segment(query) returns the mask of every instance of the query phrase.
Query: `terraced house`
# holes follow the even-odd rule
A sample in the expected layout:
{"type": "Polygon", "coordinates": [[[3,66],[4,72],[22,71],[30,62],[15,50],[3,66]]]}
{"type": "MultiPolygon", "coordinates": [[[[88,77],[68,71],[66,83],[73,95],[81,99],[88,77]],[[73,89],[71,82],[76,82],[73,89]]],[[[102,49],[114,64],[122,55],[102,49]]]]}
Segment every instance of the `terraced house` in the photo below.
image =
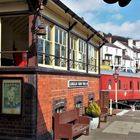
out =
{"type": "Polygon", "coordinates": [[[35,140],[51,139],[54,133],[53,128],[53,118],[54,112],[60,112],[73,109],[79,107],[82,115],[84,113],[84,109],[90,100],[99,100],[99,77],[100,75],[99,62],[100,49],[106,41],[100,34],[81,18],[59,0],[0,0],[0,101],[0,139],[35,140]]]}

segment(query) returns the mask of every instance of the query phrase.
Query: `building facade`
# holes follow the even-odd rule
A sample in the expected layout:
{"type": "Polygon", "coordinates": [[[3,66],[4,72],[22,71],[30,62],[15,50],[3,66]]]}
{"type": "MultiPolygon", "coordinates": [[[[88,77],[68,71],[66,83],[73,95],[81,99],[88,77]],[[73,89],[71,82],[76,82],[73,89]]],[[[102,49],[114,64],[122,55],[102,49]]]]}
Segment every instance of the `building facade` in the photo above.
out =
{"type": "Polygon", "coordinates": [[[121,67],[122,65],[122,49],[119,47],[111,43],[106,43],[101,49],[102,60],[100,61],[102,61],[102,65],[106,65],[110,66],[110,69],[114,69],[118,67],[121,67]]]}
{"type": "Polygon", "coordinates": [[[108,41],[110,43],[106,43],[101,49],[101,60],[100,60],[102,65],[104,65],[100,67],[104,69],[105,69],[106,64],[107,65],[111,67],[111,68],[108,67],[108,69],[113,69],[114,70],[115,68],[119,68],[120,70],[124,70],[129,71],[129,70],[134,72],[136,71],[138,72],[140,68],[140,47],[139,40],[135,40],[130,38],[127,38],[119,36],[113,36],[110,34],[107,35],[104,35],[108,41]]]}
{"type": "Polygon", "coordinates": [[[129,68],[134,67],[135,63],[134,65],[134,59],[133,58],[134,54],[132,53],[134,52],[133,49],[132,45],[131,47],[126,44],[128,43],[117,41],[115,41],[114,44],[120,47],[121,49],[122,47],[122,55],[123,59],[122,66],[123,67],[129,68]]]}
{"type": "Polygon", "coordinates": [[[99,69],[100,61],[100,49],[106,41],[100,34],[81,18],[72,11],[59,0],[53,0],[43,1],[39,0],[23,1],[10,0],[4,1],[4,0],[0,2],[0,97],[1,101],[0,124],[0,139],[39,140],[52,139],[54,131],[53,130],[53,116],[55,112],[61,112],[73,109],[77,107],[80,108],[81,114],[83,114],[87,105],[90,100],[99,100],[99,81],[100,67],[99,69]]]}

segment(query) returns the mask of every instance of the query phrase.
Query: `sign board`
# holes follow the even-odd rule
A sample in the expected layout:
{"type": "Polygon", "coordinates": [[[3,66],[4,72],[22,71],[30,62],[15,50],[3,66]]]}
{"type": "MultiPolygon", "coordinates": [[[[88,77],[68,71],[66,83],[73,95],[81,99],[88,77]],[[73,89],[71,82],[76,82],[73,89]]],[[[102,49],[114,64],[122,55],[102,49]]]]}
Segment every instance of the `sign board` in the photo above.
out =
{"type": "Polygon", "coordinates": [[[68,87],[71,88],[85,87],[89,86],[88,85],[88,81],[78,80],[69,80],[68,83],[68,87]]]}

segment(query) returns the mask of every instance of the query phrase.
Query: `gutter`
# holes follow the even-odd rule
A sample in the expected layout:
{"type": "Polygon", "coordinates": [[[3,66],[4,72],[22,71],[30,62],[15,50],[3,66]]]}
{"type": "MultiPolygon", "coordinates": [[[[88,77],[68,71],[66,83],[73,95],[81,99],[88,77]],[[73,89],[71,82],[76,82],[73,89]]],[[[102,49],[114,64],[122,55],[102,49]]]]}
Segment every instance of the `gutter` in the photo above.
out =
{"type": "Polygon", "coordinates": [[[98,32],[86,22],[80,17],[77,15],[70,9],[64,4],[59,0],[51,0],[56,4],[62,9],[66,12],[64,13],[67,13],[77,20],[78,21],[84,26],[88,29],[89,29],[101,39],[102,39],[103,42],[108,43],[108,42],[103,36],[98,33],[100,32],[98,32]]]}

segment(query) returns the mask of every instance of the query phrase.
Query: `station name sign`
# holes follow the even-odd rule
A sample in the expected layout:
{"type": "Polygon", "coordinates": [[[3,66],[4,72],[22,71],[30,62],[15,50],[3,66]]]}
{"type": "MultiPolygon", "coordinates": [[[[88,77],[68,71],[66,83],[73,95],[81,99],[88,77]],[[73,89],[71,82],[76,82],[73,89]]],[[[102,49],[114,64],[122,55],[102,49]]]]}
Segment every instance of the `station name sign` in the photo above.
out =
{"type": "Polygon", "coordinates": [[[71,88],[85,87],[89,86],[88,85],[88,81],[79,80],[81,81],[75,80],[69,80],[68,83],[68,87],[71,88]]]}

